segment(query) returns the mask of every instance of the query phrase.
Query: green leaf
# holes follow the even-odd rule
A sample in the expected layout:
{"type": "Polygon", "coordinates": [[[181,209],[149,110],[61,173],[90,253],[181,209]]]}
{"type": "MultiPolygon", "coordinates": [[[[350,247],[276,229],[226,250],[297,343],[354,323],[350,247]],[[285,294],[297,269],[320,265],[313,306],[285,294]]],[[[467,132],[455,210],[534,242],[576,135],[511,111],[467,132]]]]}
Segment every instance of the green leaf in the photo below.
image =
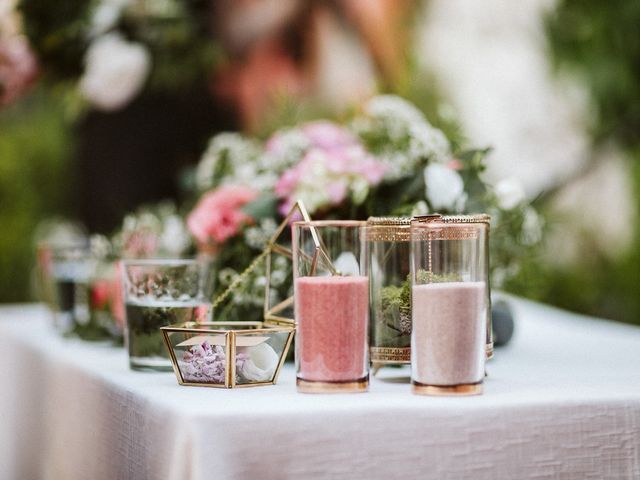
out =
{"type": "Polygon", "coordinates": [[[266,193],[261,195],[255,200],[245,205],[242,209],[243,212],[257,220],[269,218],[273,218],[277,216],[277,209],[278,199],[271,194],[266,193]]]}

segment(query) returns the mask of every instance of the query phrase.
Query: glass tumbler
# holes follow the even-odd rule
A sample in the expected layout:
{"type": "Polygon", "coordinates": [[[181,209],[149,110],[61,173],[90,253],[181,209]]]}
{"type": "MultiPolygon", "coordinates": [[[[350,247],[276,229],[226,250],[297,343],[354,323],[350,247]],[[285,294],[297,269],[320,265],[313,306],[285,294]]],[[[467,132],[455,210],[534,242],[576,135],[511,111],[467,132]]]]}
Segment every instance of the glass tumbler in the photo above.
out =
{"type": "Polygon", "coordinates": [[[369,291],[367,244],[364,235],[367,222],[351,221],[313,221],[309,222],[295,222],[292,226],[294,282],[294,304],[297,329],[295,353],[298,391],[309,393],[334,392],[359,392],[367,390],[369,378],[368,349],[369,291]]]}
{"type": "Polygon", "coordinates": [[[164,343],[160,327],[186,322],[210,322],[213,285],[210,262],[193,259],[147,259],[145,260],[123,260],[123,275],[124,297],[126,310],[125,337],[125,344],[128,350],[130,367],[135,370],[172,371],[172,364],[164,343]]]}
{"type": "Polygon", "coordinates": [[[461,215],[451,216],[430,215],[414,218],[411,223],[412,334],[411,343],[412,384],[414,393],[430,395],[469,395],[482,393],[482,383],[484,379],[489,305],[488,260],[488,245],[489,217],[485,215],[461,215]]]}
{"type": "Polygon", "coordinates": [[[89,282],[95,267],[88,244],[80,243],[76,245],[55,246],[49,251],[53,289],[54,307],[54,324],[57,330],[64,334],[70,334],[76,327],[88,324],[90,320],[90,307],[89,282]]]}

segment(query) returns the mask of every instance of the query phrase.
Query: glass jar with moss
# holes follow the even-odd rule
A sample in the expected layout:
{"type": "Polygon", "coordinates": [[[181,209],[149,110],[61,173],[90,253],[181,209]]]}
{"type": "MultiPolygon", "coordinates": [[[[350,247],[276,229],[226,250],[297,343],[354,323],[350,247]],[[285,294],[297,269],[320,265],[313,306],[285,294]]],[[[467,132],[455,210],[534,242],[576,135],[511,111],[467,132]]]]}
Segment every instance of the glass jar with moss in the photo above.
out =
{"type": "Polygon", "coordinates": [[[389,365],[410,364],[411,325],[410,243],[410,217],[369,217],[366,234],[369,245],[370,299],[370,358],[374,372],[382,366],[389,365]]]}

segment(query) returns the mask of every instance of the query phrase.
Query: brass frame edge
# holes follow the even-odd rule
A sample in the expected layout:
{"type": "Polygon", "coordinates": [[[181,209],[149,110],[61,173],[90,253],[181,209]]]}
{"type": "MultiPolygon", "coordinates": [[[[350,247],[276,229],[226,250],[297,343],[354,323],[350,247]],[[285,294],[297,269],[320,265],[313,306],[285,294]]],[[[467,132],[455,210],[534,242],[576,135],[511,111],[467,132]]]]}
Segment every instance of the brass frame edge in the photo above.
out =
{"type": "Polygon", "coordinates": [[[298,392],[303,393],[363,393],[368,391],[369,385],[369,374],[367,376],[359,380],[347,382],[331,382],[309,381],[298,378],[296,378],[296,384],[298,392]]]}

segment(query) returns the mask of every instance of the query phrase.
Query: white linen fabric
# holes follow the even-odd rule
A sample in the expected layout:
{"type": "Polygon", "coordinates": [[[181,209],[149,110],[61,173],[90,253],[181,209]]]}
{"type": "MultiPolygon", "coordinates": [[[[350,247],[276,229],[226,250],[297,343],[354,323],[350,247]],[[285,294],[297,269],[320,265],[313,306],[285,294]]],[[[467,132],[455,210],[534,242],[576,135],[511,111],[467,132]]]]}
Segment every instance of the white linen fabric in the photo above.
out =
{"type": "Polygon", "coordinates": [[[276,386],[231,390],[178,386],[174,374],[130,372],[124,348],[62,338],[53,331],[47,310],[38,306],[0,307],[0,379],[0,480],[53,479],[178,479],[397,478],[446,479],[640,479],[640,328],[578,316],[532,302],[510,298],[516,317],[516,334],[510,346],[498,350],[488,366],[484,395],[475,397],[427,397],[412,395],[408,383],[409,369],[383,369],[365,394],[313,395],[296,393],[294,366],[286,365],[276,386]]]}

